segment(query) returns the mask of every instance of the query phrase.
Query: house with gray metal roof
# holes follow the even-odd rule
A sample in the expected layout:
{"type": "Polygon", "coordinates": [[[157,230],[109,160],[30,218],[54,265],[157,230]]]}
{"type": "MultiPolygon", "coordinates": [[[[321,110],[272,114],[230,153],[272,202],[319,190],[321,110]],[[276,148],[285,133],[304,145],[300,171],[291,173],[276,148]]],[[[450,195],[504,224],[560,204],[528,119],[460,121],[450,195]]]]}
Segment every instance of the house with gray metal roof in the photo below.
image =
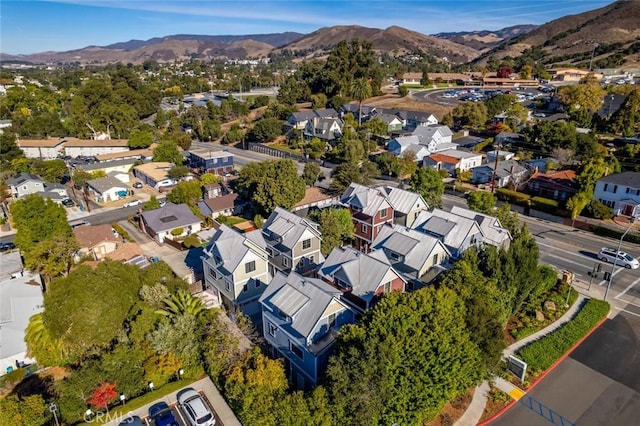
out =
{"type": "Polygon", "coordinates": [[[325,108],[321,109],[318,109],[311,111],[296,112],[291,114],[288,118],[288,124],[292,126],[295,129],[302,130],[306,127],[308,122],[316,118],[338,119],[340,115],[338,113],[335,109],[331,108],[325,108]]]}
{"type": "Polygon", "coordinates": [[[459,258],[464,251],[473,246],[477,246],[484,242],[484,236],[480,227],[474,220],[461,216],[437,208],[432,211],[423,211],[419,214],[412,227],[414,229],[441,240],[445,245],[451,254],[453,258],[459,258]]]}
{"type": "Polygon", "coordinates": [[[271,281],[260,298],[262,310],[263,336],[270,345],[273,355],[287,359],[289,367],[288,372],[290,382],[300,389],[308,389],[314,387],[325,371],[330,353],[339,330],[343,325],[354,323],[355,314],[345,302],[341,300],[341,291],[319,279],[304,277],[294,272],[287,275],[278,272],[271,281]]]}
{"type": "Polygon", "coordinates": [[[333,142],[340,138],[342,135],[344,124],[342,120],[338,118],[325,118],[315,117],[309,120],[308,120],[304,129],[304,136],[306,140],[310,140],[314,138],[318,138],[326,142],[333,142]]]}
{"type": "Polygon", "coordinates": [[[303,218],[278,206],[266,221],[262,229],[262,234],[266,242],[270,261],[270,271],[273,276],[277,270],[286,274],[293,270],[302,273],[314,269],[323,262],[324,258],[320,251],[321,243],[321,235],[318,224],[308,219],[303,218]]]}
{"type": "Polygon", "coordinates": [[[496,168],[494,163],[490,162],[486,164],[471,169],[472,173],[472,182],[476,184],[490,184],[494,179],[494,169],[495,171],[495,186],[501,188],[510,184],[517,186],[525,177],[527,173],[527,169],[522,166],[515,160],[507,160],[505,161],[499,161],[496,168]]]}
{"type": "Polygon", "coordinates": [[[391,186],[380,187],[387,193],[387,196],[394,210],[394,223],[401,225],[410,227],[417,217],[420,211],[429,209],[429,206],[421,195],[415,192],[409,191],[391,186]]]}
{"type": "Polygon", "coordinates": [[[363,253],[349,247],[343,248],[334,248],[318,272],[320,277],[341,291],[343,300],[360,313],[371,307],[385,294],[395,291],[405,291],[406,279],[391,264],[381,251],[368,253],[363,253]]]}
{"type": "Polygon", "coordinates": [[[508,229],[504,228],[497,217],[477,212],[472,210],[457,206],[453,206],[450,213],[460,216],[472,219],[479,225],[481,230],[482,230],[484,243],[496,246],[498,248],[502,248],[506,250],[509,248],[512,237],[508,229]]]}
{"type": "Polygon", "coordinates": [[[451,254],[442,241],[437,238],[400,225],[384,225],[373,244],[374,251],[370,254],[382,252],[397,271],[401,273],[407,281],[410,289],[414,290],[433,280],[438,274],[446,269],[451,254]]]}
{"type": "Polygon", "coordinates": [[[449,127],[442,125],[432,125],[422,126],[422,125],[415,128],[411,135],[397,137],[391,140],[388,145],[388,151],[397,156],[401,155],[406,151],[412,152],[416,154],[418,162],[422,162],[424,157],[433,153],[450,149],[456,149],[458,145],[452,142],[453,133],[449,127]]]}
{"type": "Polygon", "coordinates": [[[354,183],[351,183],[342,195],[340,202],[351,211],[353,221],[355,229],[353,243],[356,248],[364,252],[368,252],[374,239],[377,235],[379,228],[386,223],[393,223],[394,215],[394,210],[392,205],[385,190],[378,188],[372,188],[354,183]]]}
{"type": "Polygon", "coordinates": [[[167,239],[173,239],[186,236],[201,231],[201,220],[191,212],[190,208],[185,204],[175,204],[168,201],[165,205],[156,209],[141,212],[141,228],[159,243],[162,244],[167,239]]]}
{"type": "Polygon", "coordinates": [[[205,286],[216,294],[226,307],[230,309],[239,309],[249,315],[259,312],[259,304],[256,303],[260,297],[271,279],[271,275],[269,274],[267,245],[260,230],[256,230],[245,233],[241,233],[222,224],[212,237],[204,251],[203,266],[205,286]]]}

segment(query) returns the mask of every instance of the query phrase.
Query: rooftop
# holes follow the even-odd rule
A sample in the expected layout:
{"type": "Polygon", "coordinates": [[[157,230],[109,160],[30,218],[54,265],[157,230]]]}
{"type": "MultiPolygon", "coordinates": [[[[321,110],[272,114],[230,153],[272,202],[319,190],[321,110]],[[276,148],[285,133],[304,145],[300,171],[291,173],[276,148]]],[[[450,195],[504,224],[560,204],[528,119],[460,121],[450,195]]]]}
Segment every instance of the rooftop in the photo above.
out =
{"type": "Polygon", "coordinates": [[[155,181],[159,181],[167,178],[167,173],[174,165],[173,163],[165,162],[152,162],[133,167],[135,170],[147,176],[155,181]]]}
{"type": "Polygon", "coordinates": [[[107,241],[118,241],[114,235],[110,224],[104,224],[100,225],[94,225],[77,227],[72,230],[76,239],[82,248],[83,247],[91,248],[101,243],[107,241]]]}

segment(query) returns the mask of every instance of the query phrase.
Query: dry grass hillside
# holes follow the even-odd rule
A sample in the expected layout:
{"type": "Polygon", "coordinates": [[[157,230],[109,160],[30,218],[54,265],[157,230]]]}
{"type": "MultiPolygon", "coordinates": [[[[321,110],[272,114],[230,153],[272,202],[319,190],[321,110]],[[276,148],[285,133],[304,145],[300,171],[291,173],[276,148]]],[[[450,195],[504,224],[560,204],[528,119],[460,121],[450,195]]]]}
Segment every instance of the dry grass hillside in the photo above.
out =
{"type": "Polygon", "coordinates": [[[421,50],[440,58],[446,58],[452,62],[463,63],[471,60],[478,56],[479,52],[471,47],[465,46],[443,39],[426,35],[399,27],[393,26],[383,30],[358,26],[333,26],[335,27],[322,28],[282,48],[295,51],[307,51],[309,56],[317,57],[329,50],[343,40],[351,40],[356,38],[369,41],[373,44],[374,50],[391,54],[401,54],[414,52],[421,50]]]}
{"type": "MultiPolygon", "coordinates": [[[[567,16],[551,21],[524,35],[516,38],[494,49],[491,53],[500,58],[507,56],[517,57],[524,49],[534,46],[542,46],[551,58],[569,58],[573,55],[590,53],[596,43],[602,46],[610,45],[614,43],[621,43],[623,48],[640,39],[640,1],[618,1],[605,7],[580,14],[567,16]]],[[[601,54],[601,58],[616,52],[612,51],[601,54]]]]}

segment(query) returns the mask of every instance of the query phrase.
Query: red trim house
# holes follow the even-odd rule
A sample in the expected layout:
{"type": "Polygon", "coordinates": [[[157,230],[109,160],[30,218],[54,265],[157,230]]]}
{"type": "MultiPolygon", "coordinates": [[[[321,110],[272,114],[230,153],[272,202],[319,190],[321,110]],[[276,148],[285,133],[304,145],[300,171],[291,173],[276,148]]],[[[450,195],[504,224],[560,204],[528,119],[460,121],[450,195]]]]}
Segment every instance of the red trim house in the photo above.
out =
{"type": "Polygon", "coordinates": [[[394,209],[385,191],[380,188],[371,188],[353,183],[345,190],[341,198],[341,203],[351,211],[352,216],[355,228],[354,241],[354,247],[361,251],[366,253],[370,251],[372,243],[376,238],[380,229],[387,223],[393,223],[394,217],[394,209]]]}
{"type": "Polygon", "coordinates": [[[548,171],[545,173],[535,172],[529,180],[527,186],[530,193],[534,195],[556,200],[561,202],[565,202],[570,198],[579,190],[576,181],[576,173],[572,170],[559,170],[557,171],[548,171]]]}

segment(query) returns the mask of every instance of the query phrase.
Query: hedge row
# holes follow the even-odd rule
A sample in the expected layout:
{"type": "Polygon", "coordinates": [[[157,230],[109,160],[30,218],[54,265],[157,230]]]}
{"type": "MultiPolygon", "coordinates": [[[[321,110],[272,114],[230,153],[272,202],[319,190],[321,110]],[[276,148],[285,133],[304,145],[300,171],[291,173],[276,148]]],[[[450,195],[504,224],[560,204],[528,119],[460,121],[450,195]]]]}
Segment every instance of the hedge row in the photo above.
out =
{"type": "MultiPolygon", "coordinates": [[[[598,225],[592,225],[590,230],[594,233],[598,235],[611,237],[619,240],[623,233],[617,230],[598,225]]],[[[636,233],[629,232],[625,237],[624,241],[640,244],[640,234],[636,233]]]]}
{"type": "Polygon", "coordinates": [[[603,318],[607,315],[610,309],[608,302],[594,299],[588,299],[578,314],[571,320],[560,328],[526,346],[518,351],[518,356],[526,362],[531,370],[543,371],[547,369],[583,337],[603,318]]]}
{"type": "Polygon", "coordinates": [[[542,211],[547,213],[554,214],[556,213],[559,207],[559,203],[555,200],[537,196],[531,197],[531,204],[534,209],[542,211]]]}
{"type": "Polygon", "coordinates": [[[473,147],[472,150],[474,152],[479,152],[483,150],[489,145],[493,143],[494,142],[494,138],[491,137],[484,140],[473,147]]]}
{"type": "Polygon", "coordinates": [[[499,200],[521,205],[527,205],[530,200],[531,200],[531,196],[527,194],[507,189],[503,188],[498,188],[496,191],[496,195],[499,200]]]}
{"type": "Polygon", "coordinates": [[[120,224],[116,223],[112,223],[112,228],[115,229],[118,234],[124,239],[130,242],[134,242],[134,241],[129,234],[120,224]]]}

